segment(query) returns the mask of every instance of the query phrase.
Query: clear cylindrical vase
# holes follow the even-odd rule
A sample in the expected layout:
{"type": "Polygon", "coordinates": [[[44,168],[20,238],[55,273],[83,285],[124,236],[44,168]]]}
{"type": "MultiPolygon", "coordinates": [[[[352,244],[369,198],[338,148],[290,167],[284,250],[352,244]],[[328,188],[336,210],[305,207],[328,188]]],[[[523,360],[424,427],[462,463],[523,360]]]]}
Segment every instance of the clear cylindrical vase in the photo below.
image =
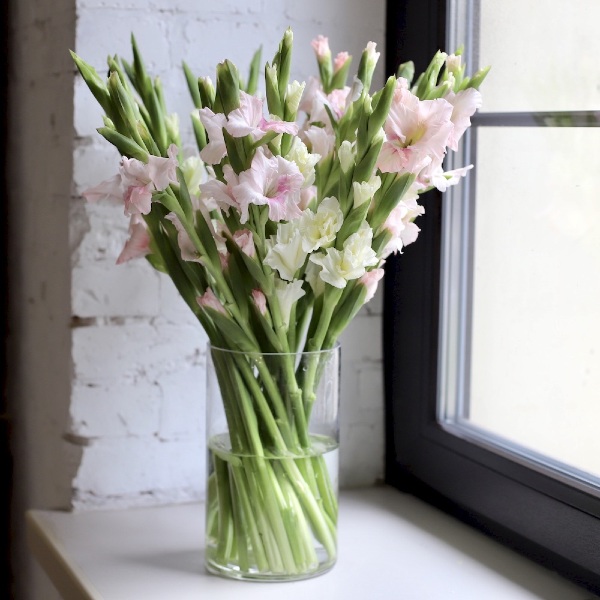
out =
{"type": "Polygon", "coordinates": [[[340,347],[315,352],[283,353],[238,352],[209,345],[207,356],[207,444],[208,448],[205,563],[209,572],[227,577],[245,580],[284,581],[304,579],[324,573],[335,565],[337,549],[339,410],[340,347]]]}

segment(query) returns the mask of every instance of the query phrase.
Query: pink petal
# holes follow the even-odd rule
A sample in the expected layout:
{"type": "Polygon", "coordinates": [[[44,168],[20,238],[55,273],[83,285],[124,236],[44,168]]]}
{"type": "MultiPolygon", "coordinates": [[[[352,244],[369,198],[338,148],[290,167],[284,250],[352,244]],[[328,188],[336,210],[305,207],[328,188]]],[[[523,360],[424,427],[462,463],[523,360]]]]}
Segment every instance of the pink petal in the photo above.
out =
{"type": "Polygon", "coordinates": [[[226,130],[234,137],[243,137],[253,133],[258,128],[259,124],[263,118],[263,101],[259,98],[240,91],[240,107],[230,112],[227,118],[227,122],[225,125],[226,130]]]}
{"type": "Polygon", "coordinates": [[[159,157],[150,155],[148,161],[148,176],[155,186],[157,190],[161,191],[167,188],[170,183],[177,183],[176,169],[178,165],[177,156],[177,146],[173,144],[168,148],[168,158],[159,157]]]}
{"type": "Polygon", "coordinates": [[[227,315],[225,308],[215,295],[211,288],[207,288],[206,292],[203,295],[196,298],[199,306],[213,309],[222,314],[227,315]]]}
{"type": "Polygon", "coordinates": [[[318,59],[327,58],[331,54],[329,45],[328,38],[322,35],[318,35],[316,38],[312,40],[311,45],[315,52],[318,59]]]}
{"type": "Polygon", "coordinates": [[[359,282],[366,286],[367,292],[364,302],[370,301],[374,296],[378,286],[378,282],[381,280],[384,275],[384,270],[380,268],[377,268],[367,272],[359,278],[359,282]]]}
{"type": "Polygon", "coordinates": [[[149,183],[143,186],[132,186],[128,188],[125,197],[125,215],[144,214],[149,214],[151,210],[153,183],[149,183]]]}
{"type": "Polygon", "coordinates": [[[116,175],[112,178],[104,181],[95,186],[85,190],[82,194],[85,199],[90,202],[104,201],[107,200],[118,202],[123,202],[123,189],[121,183],[121,175],[116,175]]]}
{"type": "Polygon", "coordinates": [[[256,306],[260,313],[264,316],[267,311],[266,298],[263,292],[259,289],[255,289],[251,291],[252,298],[256,306]]]}
{"type": "Polygon", "coordinates": [[[223,128],[227,124],[227,119],[225,115],[221,113],[216,114],[208,108],[199,109],[199,117],[206,130],[208,136],[209,142],[200,153],[201,159],[208,164],[218,164],[226,154],[226,148],[223,136],[223,128]]]}
{"type": "Polygon", "coordinates": [[[125,245],[116,262],[117,265],[121,264],[135,258],[139,258],[145,256],[150,253],[150,237],[144,221],[136,215],[132,215],[129,229],[130,236],[125,245]]]}

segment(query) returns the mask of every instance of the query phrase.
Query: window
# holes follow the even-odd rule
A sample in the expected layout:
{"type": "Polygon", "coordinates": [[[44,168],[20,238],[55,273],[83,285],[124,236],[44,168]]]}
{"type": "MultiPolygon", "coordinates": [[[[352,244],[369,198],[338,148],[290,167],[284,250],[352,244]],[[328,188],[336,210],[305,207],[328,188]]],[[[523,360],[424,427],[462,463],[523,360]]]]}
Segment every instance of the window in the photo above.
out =
{"type": "MultiPolygon", "coordinates": [[[[592,380],[600,375],[594,344],[600,336],[600,292],[596,275],[600,258],[597,207],[586,204],[600,182],[597,160],[585,158],[600,156],[600,131],[594,108],[600,108],[598,89],[586,90],[577,75],[575,52],[560,85],[573,94],[553,94],[515,84],[515,94],[505,80],[490,91],[483,85],[484,109],[475,117],[457,166],[474,162],[475,168],[454,195],[431,193],[423,201],[427,213],[419,218],[420,240],[387,261],[384,289],[384,347],[387,422],[386,481],[391,485],[424,498],[506,544],[596,593],[600,593],[600,438],[590,426],[600,409],[599,389],[592,380]],[[552,254],[551,219],[556,188],[569,207],[558,224],[587,231],[580,244],[569,247],[564,238],[555,238],[562,252],[552,254]],[[566,438],[555,428],[576,410],[552,414],[550,396],[566,397],[560,386],[567,387],[569,403],[584,397],[574,437],[566,438]],[[515,197],[545,216],[543,227],[526,213],[510,223],[527,226],[519,238],[495,212],[505,193],[507,211],[515,210],[515,197]],[[571,181],[583,172],[576,198],[583,210],[573,215],[574,195],[555,174],[571,168],[571,181]],[[495,236],[513,233],[511,257],[495,236]],[[572,307],[574,297],[578,300],[567,319],[559,319],[565,306],[572,307]],[[507,159],[513,146],[521,152],[512,163],[507,159]],[[527,414],[542,398],[544,402],[528,421],[527,414]],[[565,147],[571,148],[569,161],[564,160],[565,147]],[[570,454],[579,443],[581,452],[570,454]]],[[[423,70],[436,49],[454,50],[458,30],[471,27],[475,35],[466,35],[466,57],[470,70],[491,63],[483,56],[502,26],[510,24],[512,2],[389,0],[386,69],[393,74],[400,62],[413,58],[417,73],[423,70]],[[483,64],[475,65],[472,58],[481,51],[483,64]]],[[[549,0],[544,7],[538,2],[519,3],[518,15],[536,50],[536,29],[550,35],[537,11],[552,8],[549,0]]],[[[513,44],[504,31],[502,41],[522,67],[540,66],[518,33],[513,44]]],[[[589,19],[593,3],[580,0],[568,5],[568,19],[589,19]]],[[[568,47],[564,38],[559,53],[540,52],[553,67],[568,47]]],[[[574,29],[582,36],[587,28],[583,26],[574,29]]],[[[552,404],[565,409],[565,401],[552,404]]]]}

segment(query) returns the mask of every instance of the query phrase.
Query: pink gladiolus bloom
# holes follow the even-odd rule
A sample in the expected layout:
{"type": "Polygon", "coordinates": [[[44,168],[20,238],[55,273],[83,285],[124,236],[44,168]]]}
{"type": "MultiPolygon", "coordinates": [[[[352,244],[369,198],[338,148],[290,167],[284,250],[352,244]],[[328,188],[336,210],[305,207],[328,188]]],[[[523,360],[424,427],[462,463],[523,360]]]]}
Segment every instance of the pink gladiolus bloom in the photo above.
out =
{"type": "Polygon", "coordinates": [[[138,215],[131,215],[129,230],[130,236],[125,244],[123,249],[116,261],[117,265],[124,263],[135,258],[139,258],[147,255],[151,252],[150,247],[150,236],[148,232],[147,227],[143,219],[138,215]]]}
{"type": "Polygon", "coordinates": [[[172,222],[177,231],[177,238],[178,244],[181,254],[181,258],[186,261],[200,262],[199,254],[180,220],[175,213],[170,213],[165,217],[172,222]]]}
{"type": "Polygon", "coordinates": [[[147,171],[149,179],[153,183],[157,190],[161,191],[167,188],[169,184],[178,182],[176,170],[178,166],[178,162],[177,157],[178,153],[178,149],[175,144],[171,144],[167,151],[168,158],[164,158],[150,155],[148,159],[147,171]]]}
{"type": "Polygon", "coordinates": [[[307,82],[299,104],[299,110],[310,115],[313,105],[315,96],[318,94],[325,95],[322,89],[322,85],[319,79],[313,76],[310,76],[307,82]]]}
{"type": "Polygon", "coordinates": [[[104,181],[97,185],[86,190],[82,194],[85,199],[90,202],[109,201],[121,203],[123,202],[124,191],[122,185],[121,176],[118,174],[110,179],[104,181]]]}
{"type": "Polygon", "coordinates": [[[149,214],[151,210],[152,194],[154,187],[150,182],[144,185],[132,186],[128,187],[124,197],[125,209],[125,215],[142,214],[149,214]]]}
{"type": "Polygon", "coordinates": [[[199,305],[203,308],[210,308],[226,316],[228,315],[224,307],[220,301],[213,292],[211,288],[207,288],[207,289],[203,295],[196,298],[199,305]]]}
{"type": "Polygon", "coordinates": [[[458,150],[458,142],[466,130],[471,124],[470,118],[482,104],[482,96],[480,92],[473,88],[468,88],[457,93],[450,92],[445,98],[453,107],[451,119],[454,124],[454,128],[449,140],[448,145],[454,151],[458,150]]]}
{"type": "Polygon", "coordinates": [[[403,247],[412,243],[417,239],[420,228],[412,221],[425,212],[425,208],[418,204],[416,198],[402,199],[390,213],[382,227],[388,230],[393,236],[382,253],[384,258],[392,253],[401,252],[403,247]]]}
{"type": "Polygon", "coordinates": [[[251,292],[254,303],[259,311],[263,316],[266,315],[267,309],[266,297],[263,292],[259,289],[255,289],[251,292]]]}
{"type": "Polygon", "coordinates": [[[301,101],[299,105],[299,109],[308,115],[308,120],[304,127],[308,127],[313,123],[319,123],[325,126],[329,134],[334,132],[331,124],[329,115],[326,110],[325,105],[329,107],[331,111],[338,119],[346,112],[349,102],[356,98],[351,97],[351,88],[347,86],[341,89],[335,89],[329,94],[324,93],[320,80],[310,77],[304,91],[301,101]]]}
{"type": "Polygon", "coordinates": [[[451,118],[453,108],[451,104],[443,99],[421,101],[408,89],[406,79],[400,78],[398,83],[391,109],[384,127],[386,138],[376,166],[383,172],[402,172],[417,173],[432,162],[441,161],[445,154],[447,144],[454,128],[451,118]]]}
{"type": "Polygon", "coordinates": [[[367,293],[364,301],[365,303],[371,300],[374,296],[378,287],[378,283],[384,275],[384,269],[380,268],[377,268],[367,272],[358,279],[359,283],[362,283],[367,288],[367,293]]]}
{"type": "Polygon", "coordinates": [[[317,38],[312,40],[311,45],[314,50],[318,60],[320,61],[327,58],[331,56],[331,53],[328,41],[328,38],[322,35],[318,35],[317,38]]]}
{"type": "Polygon", "coordinates": [[[226,184],[215,178],[211,179],[200,185],[200,198],[210,210],[218,207],[228,213],[230,208],[233,207],[240,211],[239,205],[233,194],[233,190],[239,183],[237,174],[229,164],[223,165],[223,174],[226,184]],[[212,205],[214,201],[216,206],[212,205]]]}
{"type": "Polygon", "coordinates": [[[268,131],[274,131],[278,133],[286,133],[295,135],[298,131],[298,126],[294,123],[276,120],[268,121],[264,119],[263,112],[263,99],[250,95],[243,91],[240,91],[240,107],[230,112],[225,125],[226,130],[234,137],[243,137],[247,135],[252,135],[255,140],[259,139],[268,131]]]}
{"type": "Polygon", "coordinates": [[[344,51],[343,52],[339,52],[336,56],[334,60],[334,66],[333,64],[334,73],[337,73],[347,62],[350,58],[349,52],[344,51]]]}
{"type": "Polygon", "coordinates": [[[250,230],[245,229],[243,230],[239,230],[234,233],[232,237],[235,242],[244,253],[251,258],[254,258],[256,254],[256,251],[254,243],[253,236],[250,230]]]}
{"type": "Polygon", "coordinates": [[[226,154],[226,147],[223,134],[223,128],[227,124],[227,119],[225,115],[221,113],[215,114],[210,108],[203,108],[198,110],[200,119],[207,132],[209,143],[200,151],[200,156],[203,161],[208,164],[218,164],[226,154]]]}
{"type": "Polygon", "coordinates": [[[339,118],[345,113],[347,106],[347,100],[350,89],[347,85],[343,89],[336,89],[332,90],[330,94],[327,95],[327,102],[330,107],[336,116],[339,118]]]}
{"type": "MultiPolygon", "coordinates": [[[[426,168],[426,178],[424,181],[427,187],[431,185],[435,186],[439,191],[444,192],[450,187],[457,184],[461,178],[465,176],[469,170],[473,168],[473,165],[470,165],[449,171],[444,172],[442,165],[438,165],[433,169],[426,168]]],[[[422,174],[418,176],[421,178],[422,174]]]]}
{"type": "Polygon", "coordinates": [[[301,211],[303,211],[310,206],[311,203],[316,199],[317,193],[317,189],[315,185],[312,185],[308,187],[301,190],[300,199],[298,206],[301,211]]]}
{"type": "Polygon", "coordinates": [[[300,217],[302,213],[298,206],[302,186],[304,182],[304,178],[296,164],[278,156],[267,158],[262,148],[258,148],[253,159],[251,168],[239,174],[239,184],[233,188],[233,193],[240,206],[240,222],[244,224],[248,220],[250,204],[262,205],[267,204],[269,208],[269,219],[277,222],[283,220],[288,221],[300,217]]]}
{"type": "Polygon", "coordinates": [[[322,157],[326,157],[334,151],[335,145],[335,134],[332,132],[322,127],[312,126],[304,134],[310,144],[311,152],[315,154],[319,154],[322,157]]]}
{"type": "Polygon", "coordinates": [[[169,147],[168,158],[150,156],[147,164],[135,159],[125,157],[121,158],[120,172],[122,183],[126,190],[124,195],[125,215],[140,214],[147,214],[151,211],[152,193],[156,190],[162,191],[172,182],[176,184],[177,148],[174,144],[169,147]]]}

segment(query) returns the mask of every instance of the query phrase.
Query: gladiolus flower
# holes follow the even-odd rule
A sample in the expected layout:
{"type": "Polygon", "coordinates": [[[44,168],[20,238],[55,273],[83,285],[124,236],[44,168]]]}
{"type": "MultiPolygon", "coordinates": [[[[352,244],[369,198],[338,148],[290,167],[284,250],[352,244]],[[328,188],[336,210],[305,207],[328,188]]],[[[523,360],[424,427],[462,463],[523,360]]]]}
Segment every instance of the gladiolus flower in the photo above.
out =
{"type": "Polygon", "coordinates": [[[177,231],[177,240],[181,255],[181,258],[186,261],[200,262],[200,256],[197,250],[179,218],[175,213],[169,213],[166,217],[166,219],[172,222],[177,231]]]}
{"type": "Polygon", "coordinates": [[[337,54],[334,60],[333,67],[334,73],[336,73],[342,68],[343,68],[350,58],[349,52],[343,51],[337,54]]]}
{"type": "Polygon", "coordinates": [[[305,295],[305,291],[302,287],[302,281],[297,279],[289,283],[276,279],[275,282],[275,291],[278,301],[283,324],[286,330],[289,328],[289,321],[292,308],[295,302],[305,295]]]}
{"type": "Polygon", "coordinates": [[[353,182],[354,201],[353,204],[354,208],[358,207],[365,203],[370,201],[381,186],[381,180],[379,176],[375,175],[365,182],[353,182]]]}
{"type": "Polygon", "coordinates": [[[340,229],[343,223],[344,216],[340,208],[338,200],[334,197],[329,197],[322,200],[317,209],[315,214],[309,209],[304,212],[298,223],[298,227],[302,235],[302,244],[303,250],[307,253],[327,246],[333,244],[337,233],[340,229]]]}
{"type": "Polygon", "coordinates": [[[256,252],[252,232],[246,229],[242,230],[239,230],[234,233],[232,237],[236,243],[245,254],[251,258],[255,258],[256,252]]]}
{"type": "Polygon", "coordinates": [[[329,155],[334,151],[335,145],[335,134],[322,127],[312,126],[303,133],[309,141],[312,153],[320,155],[321,157],[325,157],[329,155]]]}
{"type": "Polygon", "coordinates": [[[248,219],[249,204],[268,205],[269,209],[269,219],[276,222],[284,220],[288,221],[299,217],[302,213],[297,205],[300,199],[300,191],[304,183],[304,178],[296,165],[280,156],[267,158],[263,148],[258,148],[252,161],[251,168],[239,174],[239,184],[233,188],[233,193],[240,206],[240,223],[246,223],[248,219]]]}
{"type": "Polygon", "coordinates": [[[422,101],[409,90],[406,80],[399,78],[393,103],[384,126],[386,137],[377,164],[378,168],[383,172],[405,172],[418,174],[421,170],[432,162],[437,162],[443,159],[450,136],[454,128],[451,118],[453,108],[451,104],[443,99],[428,100],[422,101]]]}
{"type": "Polygon", "coordinates": [[[377,268],[370,271],[366,272],[363,276],[359,278],[359,282],[365,286],[367,291],[364,302],[366,303],[371,300],[374,296],[376,292],[378,286],[378,282],[383,278],[384,274],[384,270],[380,268],[377,268]]]}
{"type": "Polygon", "coordinates": [[[303,248],[303,237],[299,229],[292,223],[279,223],[277,231],[277,236],[267,242],[268,251],[264,260],[265,264],[278,271],[280,277],[285,280],[292,281],[296,273],[304,263],[306,258],[306,253],[303,248]]]}
{"type": "Polygon", "coordinates": [[[223,129],[227,122],[227,117],[222,113],[215,113],[210,109],[206,107],[198,110],[200,119],[208,135],[208,144],[200,151],[200,156],[203,161],[208,164],[218,164],[226,155],[226,147],[223,134],[223,129]]]}
{"type": "Polygon", "coordinates": [[[168,158],[150,156],[147,164],[135,159],[131,159],[124,156],[121,160],[120,172],[122,185],[125,189],[124,201],[126,215],[139,214],[147,214],[151,212],[152,193],[156,190],[162,191],[171,183],[177,183],[176,171],[177,165],[177,148],[173,143],[168,150],[168,158]]]}
{"type": "Polygon", "coordinates": [[[451,117],[454,127],[448,142],[448,146],[454,151],[458,151],[458,143],[464,133],[471,124],[470,118],[482,104],[482,96],[480,92],[473,88],[468,88],[457,93],[451,92],[443,98],[452,105],[453,109],[451,117]]]}
{"type": "Polygon", "coordinates": [[[254,289],[251,293],[252,299],[255,305],[259,311],[261,315],[265,316],[267,312],[267,307],[266,298],[263,292],[259,289],[254,289]]]}
{"type": "Polygon", "coordinates": [[[315,39],[312,40],[311,45],[315,52],[318,61],[321,62],[331,57],[331,53],[329,45],[328,38],[322,35],[318,35],[315,39]]]}
{"type": "Polygon", "coordinates": [[[142,217],[135,214],[131,216],[129,230],[130,236],[125,244],[123,249],[116,261],[116,264],[121,264],[135,258],[139,258],[147,255],[151,253],[150,244],[151,240],[145,223],[142,217]]]}
{"type": "Polygon", "coordinates": [[[223,305],[213,292],[211,288],[207,288],[207,289],[203,295],[196,298],[197,302],[203,308],[209,308],[214,310],[226,316],[227,316],[227,312],[223,305]]]}
{"type": "Polygon", "coordinates": [[[109,201],[117,203],[122,203],[124,194],[121,175],[118,174],[113,177],[98,184],[84,191],[82,194],[85,199],[90,202],[97,202],[109,200],[109,201]]]}
{"type": "Polygon", "coordinates": [[[314,263],[322,267],[320,274],[321,279],[333,286],[344,289],[348,280],[357,279],[366,272],[366,267],[376,265],[379,261],[376,254],[371,247],[373,232],[365,221],[358,231],[347,238],[341,251],[334,248],[328,248],[325,253],[312,254],[309,259],[314,263]]]}
{"type": "Polygon", "coordinates": [[[286,133],[294,135],[298,134],[298,126],[294,123],[278,120],[267,121],[263,115],[263,100],[258,97],[250,95],[243,91],[240,91],[240,107],[230,112],[225,123],[225,128],[232,137],[243,137],[250,134],[255,140],[259,139],[268,131],[274,131],[278,133],[286,133]]]}
{"type": "Polygon", "coordinates": [[[223,166],[223,175],[225,183],[215,178],[211,178],[206,182],[200,185],[200,199],[205,202],[208,209],[211,210],[218,207],[228,213],[230,208],[233,207],[240,211],[239,205],[233,194],[233,188],[239,184],[238,176],[228,163],[223,166]],[[215,205],[211,205],[214,201],[215,205]]]}

